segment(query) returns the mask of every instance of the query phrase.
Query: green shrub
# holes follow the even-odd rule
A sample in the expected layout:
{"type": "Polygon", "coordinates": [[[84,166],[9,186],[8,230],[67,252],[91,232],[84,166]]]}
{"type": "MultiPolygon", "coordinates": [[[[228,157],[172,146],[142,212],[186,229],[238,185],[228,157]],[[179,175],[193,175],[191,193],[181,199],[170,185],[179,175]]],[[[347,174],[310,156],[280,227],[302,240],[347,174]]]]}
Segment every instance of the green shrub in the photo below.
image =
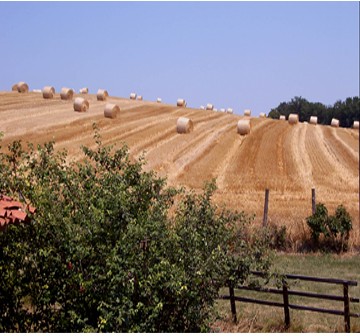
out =
{"type": "Polygon", "coordinates": [[[320,203],[316,205],[315,214],[307,218],[307,223],[311,231],[311,235],[315,246],[320,247],[322,246],[329,249],[335,250],[339,252],[346,250],[349,238],[350,232],[352,229],[352,221],[349,214],[343,205],[338,206],[333,216],[329,216],[327,209],[323,204],[320,203]],[[320,241],[321,233],[323,237],[322,245],[320,241]]]}
{"type": "Polygon", "coordinates": [[[271,224],[267,227],[267,231],[269,242],[269,246],[274,249],[284,251],[289,247],[289,242],[287,236],[287,230],[285,225],[283,225],[279,227],[277,225],[271,224]]]}
{"type": "Polygon", "coordinates": [[[307,223],[311,231],[311,235],[313,239],[316,243],[319,241],[320,234],[322,234],[326,235],[327,233],[327,227],[329,219],[328,212],[328,211],[324,204],[320,203],[315,205],[317,206],[316,207],[315,214],[307,218],[307,223]]]}
{"type": "Polygon", "coordinates": [[[212,183],[208,184],[201,195],[165,187],[166,180],[157,178],[153,172],[143,172],[143,159],[131,163],[126,146],[113,152],[111,148],[102,146],[100,136],[95,132],[97,149],[84,148],[85,158],[79,163],[66,164],[67,152],[55,152],[53,142],[35,148],[31,144],[25,151],[20,141],[9,145],[7,154],[0,152],[0,191],[10,196],[17,196],[19,191],[37,210],[30,223],[10,226],[0,234],[0,332],[191,332],[208,331],[214,304],[219,289],[227,279],[240,283],[245,281],[251,269],[267,270],[269,266],[266,246],[258,240],[253,244],[247,242],[245,228],[250,219],[243,213],[234,213],[215,207],[210,200],[216,186],[212,183]]]}

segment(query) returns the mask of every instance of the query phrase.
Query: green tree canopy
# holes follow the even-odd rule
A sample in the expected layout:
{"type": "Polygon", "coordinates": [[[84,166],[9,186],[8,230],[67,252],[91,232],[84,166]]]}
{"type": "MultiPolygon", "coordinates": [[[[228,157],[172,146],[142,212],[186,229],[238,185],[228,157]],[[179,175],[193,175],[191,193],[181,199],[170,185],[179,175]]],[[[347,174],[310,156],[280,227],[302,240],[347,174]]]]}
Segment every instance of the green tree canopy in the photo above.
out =
{"type": "Polygon", "coordinates": [[[228,280],[240,283],[245,281],[251,269],[265,270],[269,267],[267,245],[260,239],[251,241],[245,229],[251,219],[243,213],[235,213],[215,207],[210,200],[215,188],[214,183],[208,184],[202,194],[167,188],[165,180],[157,178],[154,172],[143,172],[143,160],[131,162],[126,145],[115,151],[102,145],[100,137],[96,132],[97,149],[83,148],[85,156],[79,163],[66,164],[67,152],[55,152],[53,142],[36,148],[30,144],[25,150],[20,141],[13,142],[6,151],[0,151],[0,191],[10,196],[17,196],[19,191],[27,201],[38,209],[29,224],[10,225],[0,232],[0,332],[101,332],[190,332],[207,331],[219,289],[228,280]]]}
{"type": "Polygon", "coordinates": [[[280,115],[284,115],[288,118],[289,114],[299,114],[299,122],[309,121],[311,116],[318,116],[318,124],[330,125],[332,118],[338,119],[341,127],[352,127],[354,121],[359,121],[360,117],[360,102],[359,97],[348,98],[344,101],[339,100],[332,106],[326,106],[319,102],[309,102],[304,98],[295,96],[297,97],[292,98],[290,102],[283,102],[278,105],[278,107],[272,109],[268,114],[270,118],[279,119],[280,115]]]}

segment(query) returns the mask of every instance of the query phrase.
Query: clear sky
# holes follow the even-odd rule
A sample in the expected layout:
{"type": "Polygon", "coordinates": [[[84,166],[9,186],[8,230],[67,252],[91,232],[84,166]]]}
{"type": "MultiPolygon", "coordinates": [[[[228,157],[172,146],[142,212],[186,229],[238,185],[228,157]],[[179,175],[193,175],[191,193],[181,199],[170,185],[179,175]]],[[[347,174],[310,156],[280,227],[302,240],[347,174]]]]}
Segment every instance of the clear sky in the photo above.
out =
{"type": "Polygon", "coordinates": [[[100,88],[107,89],[110,95],[128,97],[132,91],[144,96],[144,100],[155,100],[160,96],[165,103],[176,103],[177,98],[185,98],[191,108],[212,103],[218,108],[232,107],[239,114],[249,107],[255,116],[262,112],[268,113],[273,107],[296,96],[301,96],[311,101],[331,105],[338,100],[359,95],[359,2],[0,2],[0,91],[8,91],[17,81],[26,81],[31,89],[41,89],[47,85],[53,85],[58,93],[63,86],[77,89],[87,86],[92,94],[100,88]]]}

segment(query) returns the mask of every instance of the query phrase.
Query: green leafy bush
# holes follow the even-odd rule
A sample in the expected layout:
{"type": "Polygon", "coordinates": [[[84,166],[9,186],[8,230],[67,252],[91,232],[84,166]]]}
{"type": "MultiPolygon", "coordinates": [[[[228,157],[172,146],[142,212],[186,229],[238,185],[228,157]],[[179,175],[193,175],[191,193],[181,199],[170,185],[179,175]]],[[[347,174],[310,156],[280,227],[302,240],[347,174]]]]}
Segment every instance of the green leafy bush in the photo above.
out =
{"type": "Polygon", "coordinates": [[[311,235],[313,240],[317,243],[319,240],[320,234],[328,235],[327,234],[327,228],[329,220],[328,211],[324,204],[320,203],[316,205],[315,213],[311,216],[307,218],[307,223],[311,231],[311,235]]]}
{"type": "Polygon", "coordinates": [[[315,214],[307,218],[307,223],[311,231],[312,239],[316,246],[322,246],[320,240],[322,234],[323,238],[323,246],[340,252],[346,250],[349,238],[350,232],[352,229],[352,221],[349,214],[343,205],[338,206],[333,216],[329,216],[327,208],[322,204],[316,204],[316,209],[315,214]]]}
{"type": "Polygon", "coordinates": [[[227,279],[240,283],[245,281],[251,269],[265,270],[269,267],[267,246],[258,240],[250,244],[247,239],[246,226],[250,220],[244,213],[234,213],[215,207],[210,200],[216,186],[212,183],[208,184],[202,194],[167,188],[165,180],[157,178],[154,173],[142,171],[143,160],[131,162],[126,145],[116,150],[102,145],[100,135],[95,131],[96,149],[83,148],[85,158],[78,163],[66,164],[67,152],[55,152],[53,142],[35,148],[31,143],[25,151],[20,141],[12,143],[6,152],[0,152],[0,191],[10,196],[17,196],[19,191],[37,210],[30,223],[10,226],[0,233],[0,332],[191,332],[208,331],[214,304],[219,289],[227,279]]]}
{"type": "Polygon", "coordinates": [[[281,225],[279,228],[277,225],[270,223],[270,224],[266,229],[266,233],[268,237],[269,245],[270,248],[282,251],[285,251],[290,245],[287,235],[287,230],[285,225],[281,225]]]}

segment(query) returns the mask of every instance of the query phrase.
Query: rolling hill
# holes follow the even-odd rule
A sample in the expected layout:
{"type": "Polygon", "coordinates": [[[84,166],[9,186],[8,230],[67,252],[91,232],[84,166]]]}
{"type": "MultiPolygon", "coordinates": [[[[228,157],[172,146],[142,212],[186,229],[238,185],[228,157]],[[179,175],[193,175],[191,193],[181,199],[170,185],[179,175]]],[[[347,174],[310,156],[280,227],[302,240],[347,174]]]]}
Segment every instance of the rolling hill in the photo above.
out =
{"type": "Polygon", "coordinates": [[[57,93],[53,99],[43,99],[41,93],[0,92],[0,130],[4,133],[3,146],[16,139],[37,143],[55,140],[57,149],[66,148],[71,159],[80,159],[81,145],[94,146],[92,123],[97,122],[104,144],[115,144],[128,143],[132,157],[138,157],[145,152],[146,169],[153,169],[161,176],[167,176],[169,185],[181,185],[197,190],[203,187],[205,181],[216,178],[218,187],[214,200],[231,208],[256,214],[256,223],[261,223],[264,204],[264,189],[270,189],[269,220],[274,223],[287,225],[292,234],[301,234],[306,226],[304,219],[311,214],[311,188],[316,188],[317,201],[325,204],[332,213],[338,204],[344,204],[352,216],[355,230],[354,241],[359,242],[359,136],[358,130],[300,123],[292,126],[286,121],[251,117],[251,134],[241,137],[236,130],[237,121],[243,117],[224,113],[188,108],[182,108],[172,105],[147,101],[139,101],[109,96],[106,102],[96,100],[96,95],[86,94],[90,104],[90,111],[83,113],[73,112],[73,101],[63,101],[57,93]],[[188,134],[176,134],[176,121],[181,115],[190,118],[194,121],[194,131],[188,134]],[[107,102],[119,104],[121,111],[116,119],[103,118],[103,110],[107,102]]]}

